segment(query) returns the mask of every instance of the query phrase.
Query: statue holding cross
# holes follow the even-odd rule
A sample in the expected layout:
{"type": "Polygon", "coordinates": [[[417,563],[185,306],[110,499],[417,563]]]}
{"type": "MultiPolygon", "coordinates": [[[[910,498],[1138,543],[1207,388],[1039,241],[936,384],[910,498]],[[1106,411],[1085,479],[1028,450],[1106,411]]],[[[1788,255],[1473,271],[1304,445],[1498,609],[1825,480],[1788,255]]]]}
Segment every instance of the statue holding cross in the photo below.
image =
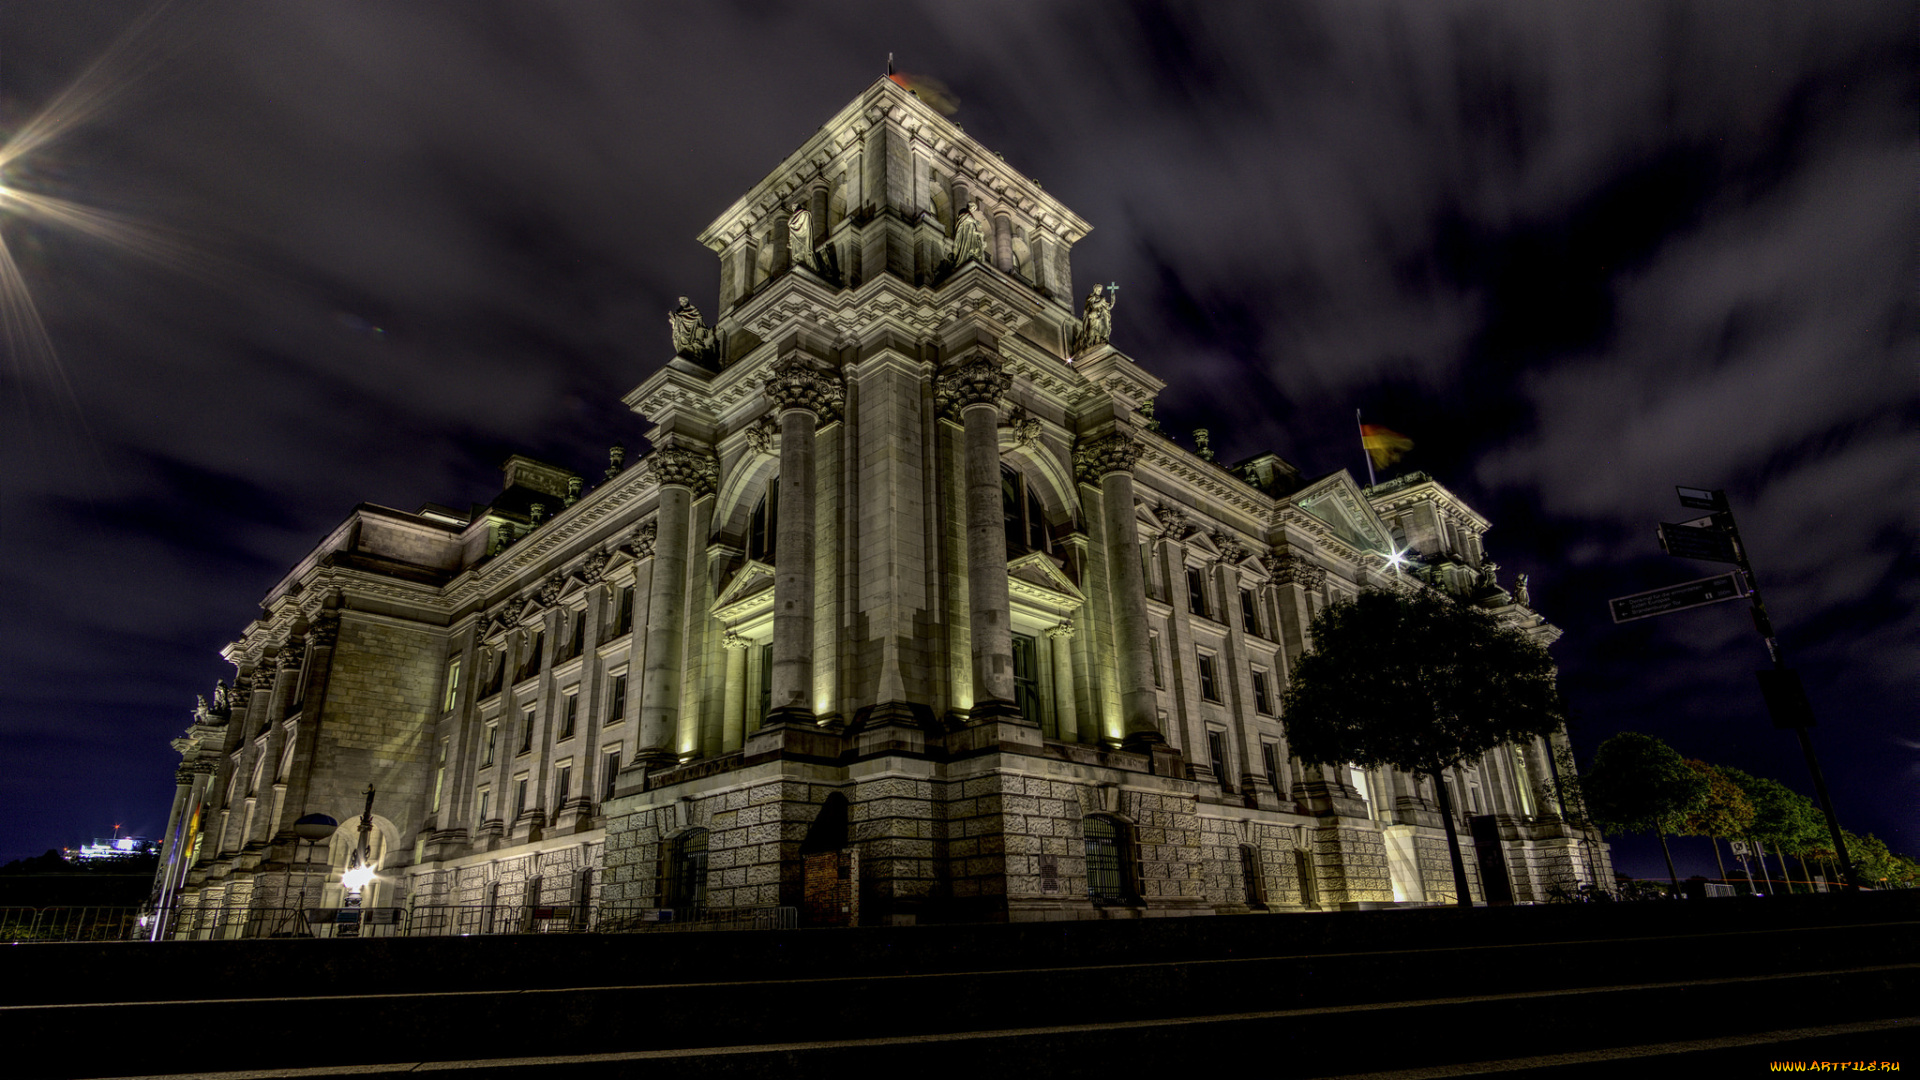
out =
{"type": "Polygon", "coordinates": [[[1080,323],[1074,332],[1073,350],[1076,354],[1096,345],[1107,343],[1110,339],[1112,324],[1111,312],[1117,301],[1118,283],[1109,283],[1105,288],[1096,284],[1086,298],[1080,323]]]}

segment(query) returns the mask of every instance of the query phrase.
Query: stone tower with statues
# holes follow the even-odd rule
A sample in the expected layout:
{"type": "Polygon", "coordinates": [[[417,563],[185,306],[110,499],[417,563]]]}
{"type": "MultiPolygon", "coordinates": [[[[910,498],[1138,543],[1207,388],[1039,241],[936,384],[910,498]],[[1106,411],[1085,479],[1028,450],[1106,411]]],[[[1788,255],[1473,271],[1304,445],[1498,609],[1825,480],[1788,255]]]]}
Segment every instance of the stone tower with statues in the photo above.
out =
{"type": "MultiPolygon", "coordinates": [[[[1273,454],[1228,466],[1174,444],[1150,417],[1163,380],[1114,346],[1117,287],[1101,286],[1076,306],[1070,253],[1089,225],[906,90],[884,78],[868,88],[701,233],[720,263],[712,323],[684,296],[669,314],[671,353],[624,401],[651,424],[649,452],[589,486],[571,472],[516,457],[501,496],[469,513],[361,508],[268,595],[261,616],[232,647],[241,711],[200,709],[189,732],[162,884],[179,905],[178,933],[234,924],[204,912],[286,906],[291,887],[332,888],[342,864],[300,871],[291,823],[307,812],[352,817],[368,771],[380,772],[383,899],[428,925],[523,928],[534,913],[612,927],[675,914],[793,909],[813,923],[1104,918],[1448,902],[1454,888],[1431,779],[1292,760],[1278,701],[1316,610],[1365,588],[1448,588],[1549,642],[1558,632],[1497,585],[1480,542],[1488,522],[1421,473],[1365,489],[1345,471],[1311,480],[1273,454]],[[1418,576],[1394,557],[1411,549],[1422,559],[1418,576]]],[[[1481,898],[1526,900],[1608,874],[1605,846],[1564,820],[1555,797],[1553,749],[1546,741],[1491,752],[1451,775],[1472,886],[1481,898]]]]}

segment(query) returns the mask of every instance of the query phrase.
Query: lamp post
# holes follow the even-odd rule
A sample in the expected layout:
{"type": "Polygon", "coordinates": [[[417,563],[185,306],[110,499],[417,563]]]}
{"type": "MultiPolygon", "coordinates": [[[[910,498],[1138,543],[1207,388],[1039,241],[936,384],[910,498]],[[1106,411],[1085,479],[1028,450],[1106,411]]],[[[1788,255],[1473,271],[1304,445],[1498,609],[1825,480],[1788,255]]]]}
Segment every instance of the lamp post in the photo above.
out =
{"type": "Polygon", "coordinates": [[[358,937],[360,931],[362,892],[374,878],[374,869],[370,864],[369,836],[372,829],[372,817],[371,810],[375,793],[374,786],[370,783],[365,792],[365,807],[360,821],[358,841],[341,881],[347,892],[342,908],[341,926],[338,937],[358,937]]]}

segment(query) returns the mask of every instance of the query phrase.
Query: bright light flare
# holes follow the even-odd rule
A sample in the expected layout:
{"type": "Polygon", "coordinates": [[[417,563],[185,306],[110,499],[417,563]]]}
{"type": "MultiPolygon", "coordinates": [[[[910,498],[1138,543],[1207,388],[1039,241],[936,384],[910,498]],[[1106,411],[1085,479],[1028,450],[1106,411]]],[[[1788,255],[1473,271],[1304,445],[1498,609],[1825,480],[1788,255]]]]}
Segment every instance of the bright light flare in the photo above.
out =
{"type": "Polygon", "coordinates": [[[373,866],[362,864],[349,869],[343,874],[342,885],[351,892],[357,893],[363,890],[376,876],[373,866]]]}

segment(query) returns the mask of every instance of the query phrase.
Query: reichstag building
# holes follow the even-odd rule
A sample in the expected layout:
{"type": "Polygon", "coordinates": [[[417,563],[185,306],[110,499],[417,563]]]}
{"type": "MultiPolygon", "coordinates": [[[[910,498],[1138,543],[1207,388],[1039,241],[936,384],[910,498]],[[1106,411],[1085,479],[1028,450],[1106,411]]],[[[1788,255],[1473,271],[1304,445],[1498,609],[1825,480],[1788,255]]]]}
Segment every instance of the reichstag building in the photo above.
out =
{"type": "MultiPolygon", "coordinates": [[[[1316,611],[1366,588],[1447,589],[1548,643],[1559,633],[1500,583],[1481,546],[1488,521],[1423,473],[1364,487],[1345,471],[1311,479],[1274,454],[1228,466],[1161,436],[1151,407],[1164,381],[1110,344],[1114,292],[1073,290],[1070,251],[1090,226],[918,98],[886,78],[866,89],[699,236],[720,260],[713,321],[684,299],[669,317],[673,356],[624,398],[650,425],[650,451],[589,476],[516,455],[491,502],[466,509],[358,507],[279,581],[224,656],[237,668],[174,744],[183,757],[156,898],[176,912],[177,937],[265,932],[247,914],[340,905],[369,785],[376,793],[367,847],[377,874],[362,902],[453,932],[633,924],[775,908],[813,925],[1112,918],[1444,904],[1456,897],[1431,779],[1293,760],[1278,704],[1316,611]],[[341,822],[329,840],[303,847],[293,824],[311,813],[341,822]],[[1410,548],[1418,575],[1392,558],[1410,548]]],[[[1612,874],[1599,839],[1561,820],[1549,740],[1499,747],[1448,776],[1474,899],[1526,901],[1612,874]]]]}

